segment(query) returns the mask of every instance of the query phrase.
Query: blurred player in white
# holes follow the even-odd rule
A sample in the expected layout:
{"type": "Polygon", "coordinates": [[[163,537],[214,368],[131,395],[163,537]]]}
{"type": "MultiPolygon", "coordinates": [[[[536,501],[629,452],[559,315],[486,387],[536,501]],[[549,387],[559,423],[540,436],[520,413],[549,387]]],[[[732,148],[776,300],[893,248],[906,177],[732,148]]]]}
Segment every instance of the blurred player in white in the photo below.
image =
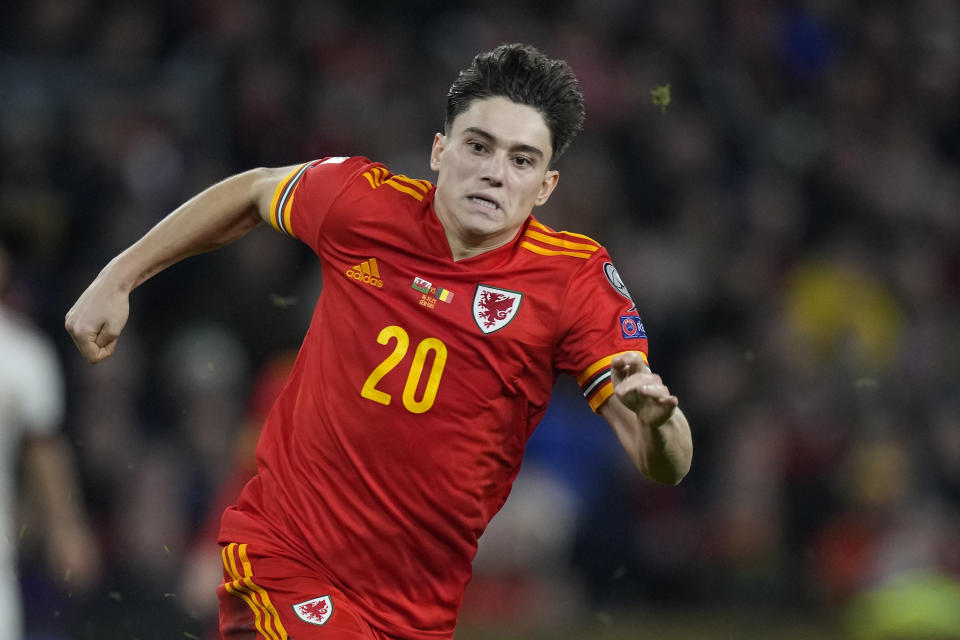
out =
{"type": "Polygon", "coordinates": [[[29,529],[22,531],[23,536],[43,535],[49,568],[53,579],[71,589],[85,590],[97,581],[100,568],[99,550],[80,505],[80,493],[70,449],[60,430],[64,407],[64,392],[61,368],[52,342],[4,303],[4,296],[11,260],[0,237],[0,390],[0,540],[0,626],[4,640],[18,640],[23,634],[23,611],[16,571],[17,551],[22,525],[16,517],[18,489],[17,470],[22,468],[24,480],[40,519],[40,532],[29,529]]]}

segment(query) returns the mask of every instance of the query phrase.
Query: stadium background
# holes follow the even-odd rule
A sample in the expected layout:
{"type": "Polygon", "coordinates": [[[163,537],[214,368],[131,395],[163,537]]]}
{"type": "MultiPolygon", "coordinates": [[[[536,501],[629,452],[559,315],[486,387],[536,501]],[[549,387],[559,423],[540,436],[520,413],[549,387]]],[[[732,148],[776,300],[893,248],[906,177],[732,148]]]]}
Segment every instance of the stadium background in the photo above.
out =
{"type": "Polygon", "coordinates": [[[270,390],[271,366],[299,341],[320,283],[308,250],[263,228],[236,245],[176,266],[134,292],[130,324],[114,359],[92,368],[80,360],[62,329],[63,313],[102,266],[173,207],[211,182],[252,166],[289,164],[325,155],[363,154],[409,175],[430,178],[426,157],[450,80],[475,52],[506,41],[527,41],[572,63],[586,92],[587,128],[561,163],[561,189],[540,216],[549,225],[588,234],[608,246],[641,311],[651,343],[651,362],[681,399],[695,431],[694,469],[678,489],[659,488],[641,478],[568,384],[560,384],[554,405],[535,436],[516,493],[484,541],[457,638],[958,638],[960,630],[960,4],[947,0],[857,2],[722,0],[430,3],[346,2],[36,0],[0,8],[0,223],[18,242],[12,299],[57,340],[69,386],[68,432],[78,451],[87,503],[105,552],[105,575],[93,593],[73,594],[68,581],[47,577],[25,504],[22,575],[32,639],[205,637],[210,612],[202,561],[204,525],[270,390]],[[668,85],[670,104],[653,105],[653,92],[668,85]]]}

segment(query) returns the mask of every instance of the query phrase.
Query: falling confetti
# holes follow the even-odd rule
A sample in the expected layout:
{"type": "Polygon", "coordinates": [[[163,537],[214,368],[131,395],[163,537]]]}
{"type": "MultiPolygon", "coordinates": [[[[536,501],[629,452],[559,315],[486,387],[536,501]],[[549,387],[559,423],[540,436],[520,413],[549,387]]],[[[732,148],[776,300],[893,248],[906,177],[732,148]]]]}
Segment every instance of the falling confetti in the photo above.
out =
{"type": "Polygon", "coordinates": [[[275,306],[283,308],[297,304],[298,300],[296,297],[284,296],[274,293],[270,293],[269,298],[270,302],[275,306]]]}
{"type": "Polygon", "coordinates": [[[651,90],[651,99],[652,103],[660,108],[661,113],[665,113],[671,101],[671,93],[670,84],[668,83],[651,90]]]}

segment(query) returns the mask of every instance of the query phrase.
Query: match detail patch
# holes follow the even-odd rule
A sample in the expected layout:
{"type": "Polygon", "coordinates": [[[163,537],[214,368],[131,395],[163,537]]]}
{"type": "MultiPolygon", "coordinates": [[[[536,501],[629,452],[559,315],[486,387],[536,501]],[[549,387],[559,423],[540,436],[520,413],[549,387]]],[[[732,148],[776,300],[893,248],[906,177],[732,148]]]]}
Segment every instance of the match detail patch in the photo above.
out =
{"type": "Polygon", "coordinates": [[[410,287],[421,294],[419,301],[420,305],[431,309],[435,308],[438,301],[451,304],[455,296],[454,292],[439,286],[436,286],[431,282],[419,277],[415,277],[410,287]]]}

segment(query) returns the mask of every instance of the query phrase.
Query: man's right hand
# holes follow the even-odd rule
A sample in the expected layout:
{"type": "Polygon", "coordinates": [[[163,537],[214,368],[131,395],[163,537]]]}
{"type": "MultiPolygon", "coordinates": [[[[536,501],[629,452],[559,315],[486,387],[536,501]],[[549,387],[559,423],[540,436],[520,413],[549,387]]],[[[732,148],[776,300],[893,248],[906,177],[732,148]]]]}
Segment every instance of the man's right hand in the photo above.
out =
{"type": "Polygon", "coordinates": [[[65,327],[84,358],[92,363],[98,363],[113,354],[118,338],[127,322],[129,315],[129,292],[112,281],[107,266],[82,294],[67,313],[65,319],[65,327]]]}

